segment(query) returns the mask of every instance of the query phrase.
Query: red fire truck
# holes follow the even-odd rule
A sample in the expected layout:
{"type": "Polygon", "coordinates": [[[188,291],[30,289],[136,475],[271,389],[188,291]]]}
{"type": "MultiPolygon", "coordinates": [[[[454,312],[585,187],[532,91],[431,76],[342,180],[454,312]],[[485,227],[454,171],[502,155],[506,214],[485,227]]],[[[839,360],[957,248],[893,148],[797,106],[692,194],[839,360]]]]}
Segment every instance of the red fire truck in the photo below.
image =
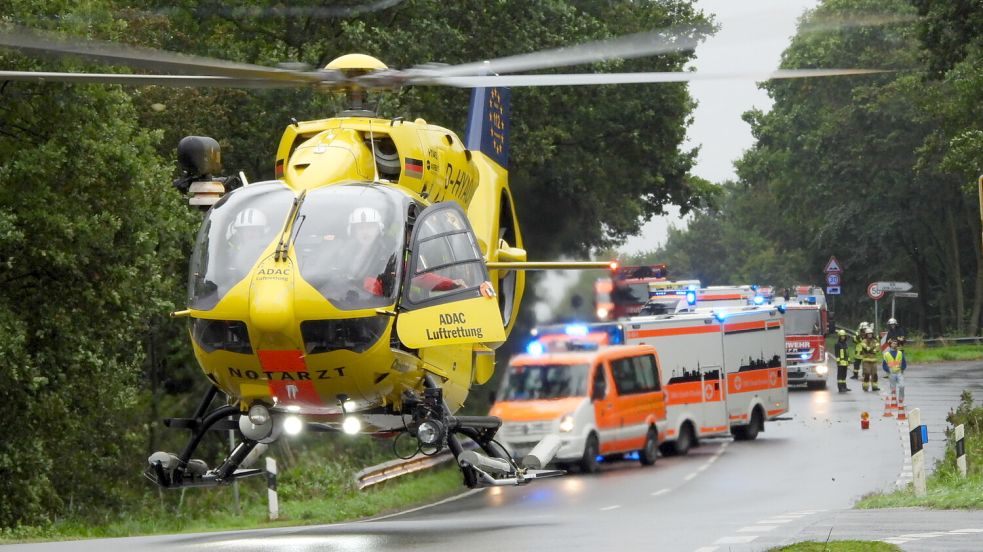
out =
{"type": "Polygon", "coordinates": [[[665,281],[667,274],[667,264],[652,264],[654,265],[622,266],[612,270],[610,277],[598,279],[595,283],[595,312],[598,320],[603,321],[616,320],[637,315],[643,306],[649,299],[649,283],[665,281]]]}
{"type": "Polygon", "coordinates": [[[826,388],[829,369],[826,360],[825,342],[828,326],[826,298],[820,287],[802,285],[794,287],[795,295],[784,302],[785,315],[786,354],[787,358],[789,385],[804,384],[811,388],[826,388]]]}

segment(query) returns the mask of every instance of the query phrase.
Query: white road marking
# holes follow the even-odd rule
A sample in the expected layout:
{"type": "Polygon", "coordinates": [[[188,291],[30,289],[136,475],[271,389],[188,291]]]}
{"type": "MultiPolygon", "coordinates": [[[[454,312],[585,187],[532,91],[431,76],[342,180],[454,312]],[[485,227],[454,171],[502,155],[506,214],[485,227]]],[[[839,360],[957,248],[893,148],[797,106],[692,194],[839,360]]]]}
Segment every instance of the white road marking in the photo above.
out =
{"type": "Polygon", "coordinates": [[[702,472],[709,468],[709,464],[705,464],[697,469],[697,472],[702,472]]]}
{"type": "Polygon", "coordinates": [[[602,511],[608,511],[620,508],[622,506],[618,505],[611,505],[613,506],[609,506],[601,508],[599,509],[602,511]]]}
{"type": "Polygon", "coordinates": [[[697,475],[697,473],[691,473],[687,475],[684,478],[685,481],[689,481],[696,477],[697,475]]]}
{"type": "Polygon", "coordinates": [[[963,534],[970,533],[983,533],[983,529],[975,528],[971,528],[967,529],[963,529],[953,530],[949,532],[951,533],[963,534]]]}
{"type": "Polygon", "coordinates": [[[929,538],[933,538],[941,536],[948,534],[944,532],[930,532],[928,533],[924,533],[904,534],[899,536],[898,538],[909,539],[929,538]]]}
{"type": "Polygon", "coordinates": [[[791,518],[787,519],[783,518],[774,518],[771,519],[759,521],[756,523],[763,524],[781,524],[788,523],[794,521],[798,518],[791,518]]]}
{"type": "Polygon", "coordinates": [[[714,546],[704,546],[706,547],[701,547],[694,550],[693,552],[715,552],[720,547],[714,546]]]}
{"type": "Polygon", "coordinates": [[[891,544],[903,544],[909,542],[909,541],[905,539],[895,538],[889,538],[887,539],[882,539],[881,543],[882,542],[888,543],[891,544]]]}
{"type": "Polygon", "coordinates": [[[714,542],[714,544],[744,544],[749,543],[753,541],[759,537],[756,535],[750,535],[748,536],[737,536],[725,537],[721,538],[714,542]]]}
{"type": "Polygon", "coordinates": [[[651,496],[660,496],[668,493],[672,490],[668,488],[664,488],[659,490],[652,493],[651,492],[651,496]]]}
{"type": "Polygon", "coordinates": [[[764,532],[771,531],[777,528],[777,525],[756,525],[752,526],[743,527],[737,530],[737,532],[764,532]]]}

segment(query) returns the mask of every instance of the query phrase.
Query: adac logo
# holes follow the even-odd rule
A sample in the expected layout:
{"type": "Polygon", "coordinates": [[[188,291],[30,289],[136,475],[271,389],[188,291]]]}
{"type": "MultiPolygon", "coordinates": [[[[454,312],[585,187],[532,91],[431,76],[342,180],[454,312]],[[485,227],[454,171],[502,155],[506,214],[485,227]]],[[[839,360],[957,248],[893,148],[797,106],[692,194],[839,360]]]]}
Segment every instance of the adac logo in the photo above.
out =
{"type": "Polygon", "coordinates": [[[290,276],[290,268],[262,268],[257,271],[257,275],[264,276],[290,276]]]}

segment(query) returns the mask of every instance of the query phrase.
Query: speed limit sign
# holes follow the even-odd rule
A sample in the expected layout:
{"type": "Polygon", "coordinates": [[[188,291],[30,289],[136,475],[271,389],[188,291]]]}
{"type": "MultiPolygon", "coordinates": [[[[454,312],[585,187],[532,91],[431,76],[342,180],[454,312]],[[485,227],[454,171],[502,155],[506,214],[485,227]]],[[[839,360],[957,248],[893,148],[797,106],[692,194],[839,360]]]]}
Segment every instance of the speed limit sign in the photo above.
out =
{"type": "Polygon", "coordinates": [[[876,282],[868,285],[867,290],[867,295],[872,299],[876,301],[883,297],[885,293],[884,291],[880,289],[876,282]]]}

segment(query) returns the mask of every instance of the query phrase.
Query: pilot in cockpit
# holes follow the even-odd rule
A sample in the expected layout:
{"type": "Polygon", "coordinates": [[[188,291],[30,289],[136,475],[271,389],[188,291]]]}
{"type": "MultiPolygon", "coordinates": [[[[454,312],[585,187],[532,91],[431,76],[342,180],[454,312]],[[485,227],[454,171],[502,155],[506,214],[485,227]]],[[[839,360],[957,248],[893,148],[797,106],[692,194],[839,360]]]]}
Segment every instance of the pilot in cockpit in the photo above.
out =
{"type": "Polygon", "coordinates": [[[394,276],[394,249],[385,237],[383,220],[378,210],[372,207],[358,207],[351,212],[347,225],[348,242],[342,255],[349,267],[351,278],[361,284],[362,289],[377,296],[388,295],[392,285],[394,276]]]}

